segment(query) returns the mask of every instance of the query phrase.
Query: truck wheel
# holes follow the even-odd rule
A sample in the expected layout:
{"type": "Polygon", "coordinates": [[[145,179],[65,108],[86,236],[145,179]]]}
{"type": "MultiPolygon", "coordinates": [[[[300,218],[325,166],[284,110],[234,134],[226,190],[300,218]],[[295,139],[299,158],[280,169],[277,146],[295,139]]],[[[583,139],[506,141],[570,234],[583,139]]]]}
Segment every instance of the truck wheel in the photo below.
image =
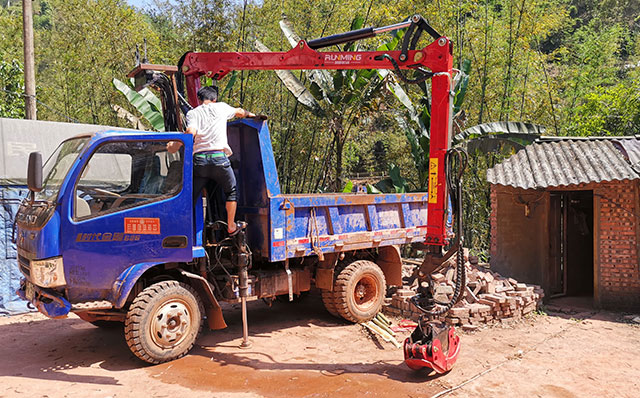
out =
{"type": "Polygon", "coordinates": [[[338,312],[336,304],[335,293],[336,278],[340,273],[346,267],[346,263],[339,263],[334,269],[334,278],[333,282],[334,288],[332,291],[326,290],[321,290],[321,295],[322,301],[325,307],[330,314],[335,317],[340,318],[342,317],[338,312]]]}
{"type": "Polygon", "coordinates": [[[337,312],[346,320],[358,323],[367,321],[373,319],[382,308],[386,291],[386,284],[384,274],[377,264],[366,260],[359,260],[351,263],[342,270],[337,277],[334,288],[334,301],[336,305],[337,312]]]}
{"type": "Polygon", "coordinates": [[[162,281],[145,288],[134,300],[126,316],[125,325],[125,339],[132,352],[138,357],[146,362],[155,364],[173,360],[183,356],[191,349],[201,330],[203,309],[197,293],[188,285],[175,281],[162,281]]]}
{"type": "Polygon", "coordinates": [[[322,290],[321,293],[322,301],[325,307],[330,314],[335,317],[340,317],[340,314],[338,313],[334,299],[334,292],[332,291],[326,290],[322,290]]]}

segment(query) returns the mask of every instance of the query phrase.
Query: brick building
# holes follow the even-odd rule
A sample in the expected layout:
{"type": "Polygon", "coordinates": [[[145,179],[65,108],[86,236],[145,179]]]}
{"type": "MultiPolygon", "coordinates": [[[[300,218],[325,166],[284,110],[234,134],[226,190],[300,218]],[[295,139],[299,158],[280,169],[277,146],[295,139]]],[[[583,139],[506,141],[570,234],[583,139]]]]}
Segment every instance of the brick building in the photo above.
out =
{"type": "Polygon", "coordinates": [[[595,307],[624,310],[640,310],[640,273],[638,257],[640,248],[640,137],[615,137],[561,138],[541,138],[488,171],[487,178],[491,185],[491,268],[524,282],[542,285],[549,297],[560,295],[592,297],[595,307]]]}

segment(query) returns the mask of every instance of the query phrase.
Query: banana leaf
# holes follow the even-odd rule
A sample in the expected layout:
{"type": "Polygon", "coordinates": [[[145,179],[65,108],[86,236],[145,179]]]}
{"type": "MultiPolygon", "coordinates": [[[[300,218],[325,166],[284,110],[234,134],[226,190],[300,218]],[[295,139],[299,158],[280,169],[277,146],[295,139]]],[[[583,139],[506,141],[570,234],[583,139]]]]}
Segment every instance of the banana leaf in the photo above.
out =
{"type": "Polygon", "coordinates": [[[367,193],[370,194],[381,194],[382,192],[372,184],[366,184],[367,193]]]}
{"type": "Polygon", "coordinates": [[[482,153],[499,152],[503,152],[505,148],[511,148],[515,153],[531,142],[514,140],[513,138],[507,138],[499,135],[497,136],[486,136],[470,140],[471,141],[465,141],[464,146],[468,153],[474,153],[478,151],[482,153]]]}
{"type": "Polygon", "coordinates": [[[491,134],[516,134],[530,136],[536,138],[545,133],[546,129],[544,126],[530,123],[518,122],[491,122],[474,126],[463,131],[454,137],[454,142],[458,143],[470,139],[488,135],[491,134]]]}
{"type": "Polygon", "coordinates": [[[394,187],[396,193],[405,193],[409,191],[407,181],[400,175],[400,169],[394,164],[389,164],[389,174],[394,187]]]}
{"type": "MultiPolygon", "coordinates": [[[[352,21],[351,25],[350,30],[357,30],[362,28],[364,24],[364,18],[361,16],[356,16],[352,21]]],[[[344,48],[344,51],[357,51],[357,44],[354,43],[356,42],[347,42],[344,48]]]]}
{"type": "Polygon", "coordinates": [[[353,190],[354,185],[352,181],[350,180],[349,179],[346,183],[346,184],[342,191],[344,193],[351,193],[353,190]]]}
{"type": "Polygon", "coordinates": [[[151,125],[154,130],[159,131],[164,131],[164,120],[161,112],[155,105],[140,94],[131,88],[125,83],[115,78],[114,78],[112,82],[115,88],[123,94],[127,98],[128,102],[134,106],[151,125]]]}
{"type": "Polygon", "coordinates": [[[236,82],[237,80],[238,75],[238,71],[232,71],[231,75],[228,82],[220,96],[220,98],[222,98],[229,93],[236,82]]]}
{"type": "MultiPolygon", "coordinates": [[[[333,91],[332,82],[332,78],[331,74],[326,70],[308,70],[306,72],[310,80],[315,83],[326,93],[333,91]]],[[[289,23],[286,19],[282,19],[279,23],[282,31],[292,47],[296,47],[301,39],[293,30],[293,29],[289,23]]]]}
{"type": "MultiPolygon", "coordinates": [[[[294,96],[299,102],[310,110],[315,114],[320,116],[324,114],[323,110],[312,94],[292,72],[288,70],[276,70],[275,73],[285,86],[294,96]]],[[[256,49],[261,52],[270,52],[269,48],[263,44],[259,40],[255,40],[255,45],[256,49]]]]}
{"type": "MultiPolygon", "coordinates": [[[[155,95],[146,87],[136,92],[144,97],[144,99],[148,101],[154,111],[162,113],[162,104],[159,98],[155,95]]],[[[135,85],[135,79],[130,77],[130,88],[133,88],[135,85]]]]}
{"type": "Polygon", "coordinates": [[[454,90],[455,94],[454,103],[454,115],[458,114],[461,108],[461,105],[464,100],[468,86],[469,80],[469,76],[471,68],[471,62],[469,59],[465,59],[462,64],[461,69],[461,77],[456,86],[454,90]]]}

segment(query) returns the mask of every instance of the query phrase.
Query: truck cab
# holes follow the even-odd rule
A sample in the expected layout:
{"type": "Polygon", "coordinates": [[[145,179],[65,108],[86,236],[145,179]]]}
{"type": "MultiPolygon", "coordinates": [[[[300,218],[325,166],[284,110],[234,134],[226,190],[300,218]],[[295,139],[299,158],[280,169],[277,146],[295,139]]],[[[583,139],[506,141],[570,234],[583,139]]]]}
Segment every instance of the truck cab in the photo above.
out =
{"type": "Polygon", "coordinates": [[[185,262],[193,260],[194,234],[191,183],[191,155],[191,137],[175,133],[107,132],[74,137],[61,143],[43,167],[44,178],[41,190],[22,203],[16,217],[18,258],[20,268],[26,278],[21,292],[29,301],[36,301],[38,309],[45,314],[54,317],[63,316],[72,309],[70,303],[103,302],[116,306],[124,299],[119,281],[124,281],[122,273],[134,266],[143,267],[156,263],[185,262]],[[167,153],[166,144],[174,139],[184,142],[184,151],[174,154],[167,153]]]}

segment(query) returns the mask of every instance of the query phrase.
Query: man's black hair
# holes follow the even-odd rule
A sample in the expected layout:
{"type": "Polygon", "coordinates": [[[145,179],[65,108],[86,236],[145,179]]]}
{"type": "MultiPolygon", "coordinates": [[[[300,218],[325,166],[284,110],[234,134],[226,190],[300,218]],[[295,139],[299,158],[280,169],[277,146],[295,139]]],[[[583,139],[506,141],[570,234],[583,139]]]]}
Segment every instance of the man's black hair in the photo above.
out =
{"type": "Polygon", "coordinates": [[[218,91],[217,87],[211,86],[207,86],[200,88],[197,93],[197,96],[200,101],[210,100],[211,101],[217,101],[218,95],[218,91]]]}

